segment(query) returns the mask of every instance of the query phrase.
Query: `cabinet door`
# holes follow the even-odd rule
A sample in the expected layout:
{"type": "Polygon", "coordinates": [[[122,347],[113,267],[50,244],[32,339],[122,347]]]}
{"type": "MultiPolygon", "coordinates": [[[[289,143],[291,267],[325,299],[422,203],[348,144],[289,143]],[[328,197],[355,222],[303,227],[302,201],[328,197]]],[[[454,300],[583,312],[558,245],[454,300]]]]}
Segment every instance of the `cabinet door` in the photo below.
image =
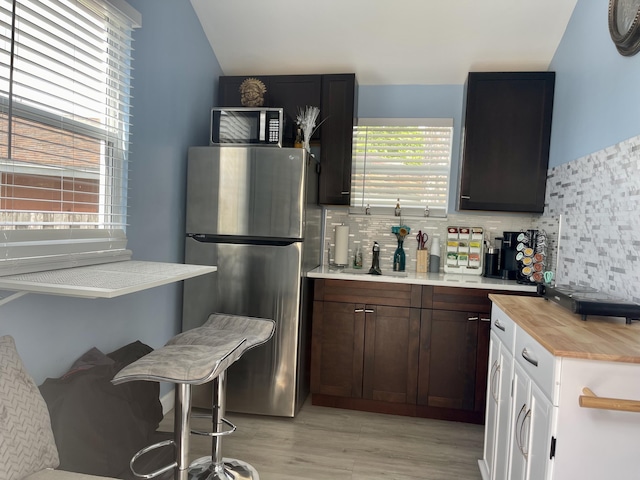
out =
{"type": "Polygon", "coordinates": [[[486,400],[485,431],[483,457],[484,463],[490,479],[495,479],[494,472],[495,456],[498,431],[497,429],[499,405],[500,384],[499,377],[501,373],[500,358],[501,342],[492,334],[490,338],[489,351],[489,369],[488,378],[486,386],[487,391],[486,400]]]}
{"type": "Polygon", "coordinates": [[[475,393],[478,327],[479,318],[477,314],[451,311],[434,310],[425,312],[421,319],[420,344],[420,369],[418,383],[418,404],[454,409],[475,410],[475,393]]]}
{"type": "Polygon", "coordinates": [[[527,439],[526,450],[528,453],[528,473],[526,478],[532,480],[544,480],[549,478],[551,471],[550,467],[551,429],[553,408],[551,402],[542,392],[533,381],[531,384],[530,403],[530,414],[525,418],[524,427],[527,439]]]}
{"type": "Polygon", "coordinates": [[[319,200],[320,204],[345,205],[350,205],[351,170],[353,129],[356,109],[356,86],[354,74],[322,75],[322,105],[320,109],[320,114],[324,122],[321,127],[322,144],[321,149],[321,166],[319,200]]]}
{"type": "MultiPolygon", "coordinates": [[[[283,107],[286,116],[284,137],[291,140],[295,139],[296,122],[298,111],[306,106],[314,106],[320,108],[321,104],[321,75],[279,75],[270,77],[269,98],[272,107],[283,107]]],[[[312,141],[320,139],[320,128],[318,128],[312,137],[312,141]]],[[[321,122],[321,118],[318,118],[317,125],[321,122]]]]}
{"type": "Polygon", "coordinates": [[[509,450],[512,403],[512,383],[514,364],[513,356],[503,344],[500,344],[499,357],[498,359],[499,369],[495,377],[494,391],[497,397],[497,409],[494,459],[493,466],[493,474],[492,479],[497,480],[503,480],[507,478],[509,454],[509,450]]]}
{"type": "Polygon", "coordinates": [[[463,210],[484,210],[526,212],[543,212],[549,151],[555,77],[553,72],[480,73],[469,73],[466,92],[465,129],[459,206],[463,210]]]}
{"type": "Polygon", "coordinates": [[[513,385],[514,391],[513,405],[510,422],[509,463],[509,475],[506,477],[510,480],[525,480],[527,477],[527,447],[528,443],[527,430],[524,425],[531,421],[527,413],[531,411],[530,396],[530,382],[524,370],[516,363],[514,363],[513,385]]]}
{"type": "Polygon", "coordinates": [[[312,350],[311,389],[312,393],[358,398],[362,396],[364,332],[365,321],[364,306],[351,303],[323,302],[315,301],[314,305],[312,335],[312,350]]]}
{"type": "Polygon", "coordinates": [[[364,359],[363,398],[394,403],[415,404],[416,400],[420,317],[420,310],[409,308],[365,305],[366,317],[364,359]]]}

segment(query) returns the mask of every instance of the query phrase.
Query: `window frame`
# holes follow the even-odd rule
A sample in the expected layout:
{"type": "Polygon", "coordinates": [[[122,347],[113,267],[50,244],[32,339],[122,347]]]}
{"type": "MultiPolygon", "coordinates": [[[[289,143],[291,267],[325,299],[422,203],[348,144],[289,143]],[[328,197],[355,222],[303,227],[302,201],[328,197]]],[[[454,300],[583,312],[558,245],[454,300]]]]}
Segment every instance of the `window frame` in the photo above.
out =
{"type": "MultiPolygon", "coordinates": [[[[76,218],[59,223],[53,219],[38,222],[26,221],[22,223],[15,217],[0,221],[0,231],[22,229],[34,229],[38,230],[57,229],[69,230],[120,229],[124,231],[127,225],[129,148],[131,131],[127,118],[130,117],[131,103],[127,102],[120,106],[119,111],[124,113],[124,128],[115,129],[108,122],[92,125],[85,120],[76,120],[56,111],[52,104],[43,104],[42,108],[28,103],[38,102],[37,97],[25,99],[25,103],[13,99],[13,76],[11,72],[13,67],[9,65],[9,75],[6,79],[9,90],[0,94],[0,111],[7,116],[7,142],[8,156],[0,158],[0,171],[4,174],[41,175],[52,180],[60,179],[60,194],[66,194],[64,183],[78,179],[97,180],[97,192],[87,195],[95,195],[97,211],[85,214],[96,218],[85,222],[76,218]],[[89,142],[95,140],[98,162],[85,170],[80,167],[44,163],[40,166],[29,163],[23,159],[12,159],[11,151],[13,123],[23,120],[60,130],[63,134],[84,136],[89,142]],[[116,203],[106,200],[110,197],[118,199],[116,203]],[[113,175],[114,169],[121,172],[113,175]],[[61,172],[59,176],[50,173],[61,172]]],[[[102,64],[105,68],[104,88],[106,97],[101,102],[106,108],[115,98],[106,92],[111,88],[131,94],[131,81],[121,83],[120,87],[112,86],[114,72],[119,72],[121,78],[127,71],[109,65],[110,54],[106,53],[113,38],[121,39],[123,32],[130,32],[141,26],[141,15],[124,0],[77,0],[77,3],[97,17],[117,18],[113,34],[104,32],[105,57],[102,64]]],[[[131,70],[131,56],[122,57],[123,52],[130,54],[134,47],[129,43],[121,43],[129,49],[122,51],[116,47],[116,55],[120,55],[120,65],[131,70]]],[[[75,210],[71,213],[60,210],[41,210],[45,214],[78,214],[75,210]]],[[[40,212],[36,209],[25,209],[25,213],[32,216],[40,212]]],[[[5,209],[0,212],[14,212],[20,209],[5,209]]],[[[29,10],[32,4],[23,0],[29,10]]],[[[8,54],[12,56],[10,44],[8,54]]],[[[71,197],[75,190],[70,190],[71,197]]],[[[11,9],[9,0],[7,8],[11,9]]],[[[48,38],[46,34],[40,38],[48,38]]],[[[18,188],[25,188],[18,184],[18,188]]],[[[25,197],[26,202],[31,201],[25,197]]]]}
{"type": "MultiPolygon", "coordinates": [[[[453,144],[454,128],[454,118],[407,118],[359,118],[357,126],[354,126],[354,134],[356,128],[360,126],[414,127],[418,126],[431,127],[445,127],[450,128],[449,143],[449,153],[447,185],[447,191],[445,195],[445,202],[444,207],[429,207],[428,209],[417,207],[403,207],[402,202],[402,194],[399,193],[401,212],[401,216],[418,217],[431,217],[446,218],[448,214],[448,198],[451,191],[452,185],[453,144]]],[[[352,179],[351,186],[351,201],[349,207],[349,214],[357,214],[395,216],[395,204],[388,207],[376,206],[369,207],[364,203],[366,186],[362,188],[362,205],[354,205],[355,201],[355,183],[352,179]]],[[[352,169],[355,169],[355,162],[356,153],[354,148],[353,154],[352,169]]],[[[352,170],[352,176],[357,174],[352,170]]]]}

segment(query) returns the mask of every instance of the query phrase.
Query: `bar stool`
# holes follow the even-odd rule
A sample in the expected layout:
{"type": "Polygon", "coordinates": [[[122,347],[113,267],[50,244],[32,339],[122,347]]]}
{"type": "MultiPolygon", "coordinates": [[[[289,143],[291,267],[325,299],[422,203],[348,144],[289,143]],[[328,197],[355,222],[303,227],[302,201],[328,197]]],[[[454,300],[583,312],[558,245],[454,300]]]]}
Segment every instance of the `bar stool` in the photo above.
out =
{"type": "MultiPolygon", "coordinates": [[[[224,418],[226,407],[226,369],[212,380],[212,432],[191,431],[193,434],[212,436],[212,456],[201,457],[191,463],[189,471],[189,478],[193,480],[218,480],[245,479],[259,480],[259,476],[256,470],[246,462],[231,458],[222,458],[222,438],[226,435],[233,433],[236,429],[235,425],[224,418]],[[225,430],[224,424],[230,429],[225,430]]],[[[203,326],[180,334],[169,341],[168,345],[204,344],[209,345],[215,344],[217,332],[230,332],[243,336],[246,340],[242,347],[242,353],[266,342],[272,337],[275,330],[275,322],[267,319],[216,313],[211,314],[203,326]]]]}
{"type": "Polygon", "coordinates": [[[260,480],[257,471],[249,464],[239,460],[222,457],[222,437],[234,432],[236,427],[225,419],[225,399],[226,369],[247,350],[266,342],[274,334],[275,322],[266,319],[220,314],[212,314],[203,326],[182,333],[173,338],[163,347],[156,350],[121,370],[111,381],[115,384],[136,380],[161,381],[176,383],[174,430],[174,439],[151,445],[139,451],[130,462],[132,473],[141,478],[153,478],[174,469],[174,480],[196,479],[201,480],[260,480]],[[200,385],[213,380],[212,418],[213,432],[192,432],[212,437],[212,456],[199,459],[188,465],[192,385],[200,385]],[[134,464],[139,457],[152,450],[173,444],[175,451],[175,462],[144,475],[135,471],[134,464]],[[224,425],[230,428],[225,431],[224,425]]]}

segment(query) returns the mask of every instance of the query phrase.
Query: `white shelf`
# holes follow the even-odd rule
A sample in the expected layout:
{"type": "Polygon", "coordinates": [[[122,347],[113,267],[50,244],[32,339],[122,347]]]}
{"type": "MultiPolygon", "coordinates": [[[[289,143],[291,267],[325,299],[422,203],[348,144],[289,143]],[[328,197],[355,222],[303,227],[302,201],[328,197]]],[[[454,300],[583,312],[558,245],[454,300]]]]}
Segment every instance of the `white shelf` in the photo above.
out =
{"type": "MultiPolygon", "coordinates": [[[[112,298],[203,275],[217,271],[217,267],[211,266],[128,260],[110,263],[4,276],[0,276],[0,290],[4,290],[16,292],[35,293],[70,296],[85,298],[112,298]]],[[[0,305],[18,296],[12,295],[4,298],[0,305]]]]}

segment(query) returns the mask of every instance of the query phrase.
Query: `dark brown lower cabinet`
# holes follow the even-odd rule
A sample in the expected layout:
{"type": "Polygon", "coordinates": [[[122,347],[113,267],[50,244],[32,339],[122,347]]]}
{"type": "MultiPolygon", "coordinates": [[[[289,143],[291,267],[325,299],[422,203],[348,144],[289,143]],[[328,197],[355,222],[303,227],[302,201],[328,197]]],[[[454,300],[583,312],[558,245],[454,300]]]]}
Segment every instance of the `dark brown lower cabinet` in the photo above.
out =
{"type": "Polygon", "coordinates": [[[489,290],[326,279],[315,279],[312,337],[311,387],[313,404],[378,412],[478,423],[484,423],[491,303],[488,298],[489,290]]]}
{"type": "Polygon", "coordinates": [[[325,302],[314,302],[313,319],[311,375],[311,391],[315,393],[343,397],[353,397],[358,398],[362,396],[364,334],[365,319],[363,314],[359,315],[355,313],[356,305],[351,303],[325,302]]]}
{"type": "Polygon", "coordinates": [[[364,305],[365,315],[365,338],[363,388],[363,398],[379,401],[403,404],[415,404],[417,391],[419,335],[420,323],[420,310],[415,308],[371,305],[364,305]]]}
{"type": "Polygon", "coordinates": [[[420,327],[420,309],[401,307],[330,302],[315,302],[312,341],[312,358],[311,389],[313,393],[404,404],[416,402],[417,382],[418,336],[420,327]]]}
{"type": "Polygon", "coordinates": [[[431,409],[435,409],[433,415],[471,422],[482,422],[484,415],[487,360],[488,348],[489,314],[441,310],[423,310],[421,315],[418,391],[417,405],[426,407],[425,414],[431,409]]]}

